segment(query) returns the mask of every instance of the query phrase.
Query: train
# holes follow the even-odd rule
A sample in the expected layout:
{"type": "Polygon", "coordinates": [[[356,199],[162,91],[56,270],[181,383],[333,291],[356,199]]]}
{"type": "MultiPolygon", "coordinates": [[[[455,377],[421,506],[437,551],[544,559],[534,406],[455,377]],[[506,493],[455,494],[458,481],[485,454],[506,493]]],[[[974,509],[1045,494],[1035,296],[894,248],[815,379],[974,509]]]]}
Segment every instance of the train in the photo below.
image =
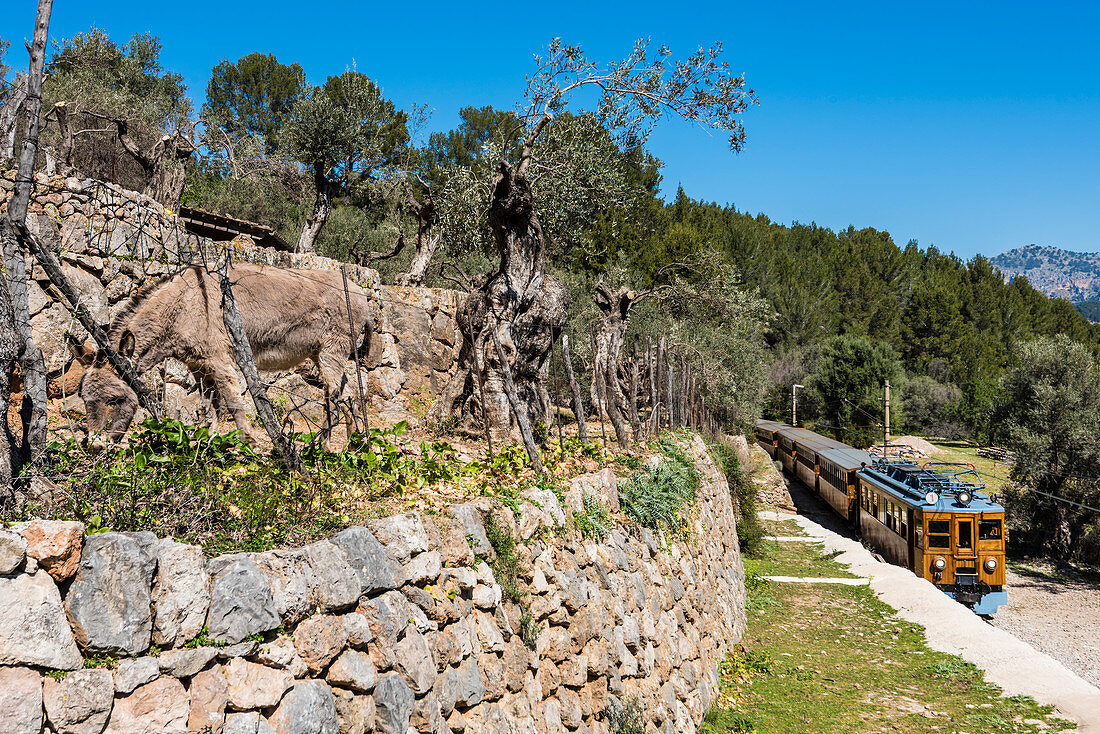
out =
{"type": "Polygon", "coordinates": [[[1005,508],[982,491],[985,487],[973,465],[931,461],[920,464],[910,460],[881,458],[815,432],[774,421],[758,420],[755,427],[756,442],[789,474],[802,481],[844,519],[886,560],[909,569],[979,615],[992,615],[1008,602],[1005,586],[1005,508]]]}

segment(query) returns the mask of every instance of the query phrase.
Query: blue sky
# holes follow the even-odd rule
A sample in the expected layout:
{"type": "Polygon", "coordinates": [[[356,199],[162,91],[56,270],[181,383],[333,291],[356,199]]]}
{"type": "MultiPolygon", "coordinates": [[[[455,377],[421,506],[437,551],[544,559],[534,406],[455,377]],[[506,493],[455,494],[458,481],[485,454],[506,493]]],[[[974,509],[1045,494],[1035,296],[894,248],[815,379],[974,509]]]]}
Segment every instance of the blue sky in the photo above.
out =
{"type": "MultiPolygon", "coordinates": [[[[670,195],[680,183],[692,197],[724,203],[783,222],[813,222],[836,229],[870,226],[890,231],[900,245],[911,239],[969,258],[1035,242],[1080,251],[1100,251],[1100,51],[1094,36],[1100,24],[1100,4],[991,2],[849,3],[462,3],[270,2],[193,0],[185,5],[124,1],[55,0],[51,38],[66,37],[97,24],[120,43],[136,32],[151,32],[162,39],[164,66],[184,74],[198,108],[213,64],[258,50],[302,65],[311,81],[319,82],[353,64],[376,80],[400,107],[425,102],[434,110],[430,129],[453,128],[460,106],[490,104],[508,109],[520,98],[533,54],[555,35],[583,46],[594,59],[622,56],[636,37],[649,36],[683,55],[718,39],[724,42],[729,63],[756,89],[761,102],[744,116],[749,141],[743,154],[730,154],[723,138],[674,121],[661,122],[648,147],[665,162],[664,189],[670,195]]],[[[36,2],[8,0],[0,22],[0,37],[15,41],[6,61],[22,64],[21,40],[31,34],[36,2]]]]}

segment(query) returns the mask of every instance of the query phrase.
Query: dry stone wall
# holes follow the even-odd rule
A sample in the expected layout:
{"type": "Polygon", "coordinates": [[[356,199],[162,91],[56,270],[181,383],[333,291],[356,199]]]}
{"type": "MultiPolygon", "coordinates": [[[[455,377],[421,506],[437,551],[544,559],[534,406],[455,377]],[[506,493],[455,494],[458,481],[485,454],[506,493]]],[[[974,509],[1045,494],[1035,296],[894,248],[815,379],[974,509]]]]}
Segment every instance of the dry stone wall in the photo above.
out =
{"type": "MultiPolygon", "coordinates": [[[[29,208],[28,227],[58,251],[65,273],[98,323],[105,327],[128,305],[130,296],[146,282],[177,272],[182,264],[218,257],[227,245],[186,233],[173,213],[142,194],[100,181],[37,174],[29,208]]],[[[379,307],[375,318],[376,337],[363,361],[363,375],[372,404],[386,423],[417,419],[410,411],[427,394],[438,394],[456,363],[460,342],[454,316],[464,294],[442,289],[381,286],[377,271],[348,264],[349,278],[372,291],[379,307]]],[[[33,265],[28,286],[32,330],[51,378],[51,396],[64,399],[65,412],[82,413],[83,403],[75,395],[83,368],[73,360],[66,336],[71,335],[82,342],[87,336],[39,266],[33,265]]],[[[153,384],[164,399],[168,415],[196,424],[210,421],[212,407],[185,366],[169,360],[153,384]]],[[[295,371],[269,375],[275,386],[271,399],[287,409],[298,409],[316,421],[323,411],[322,393],[313,365],[295,371]]],[[[328,270],[340,269],[342,263],[315,255],[303,255],[257,247],[246,237],[230,242],[236,259],[274,267],[328,270]]],[[[5,206],[13,188],[15,170],[0,171],[0,208],[5,206]]]]}
{"type": "Polygon", "coordinates": [[[730,491],[698,437],[686,447],[704,476],[685,538],[663,538],[619,523],[602,542],[580,539],[565,527],[568,506],[587,491],[608,505],[618,490],[609,471],[572,479],[564,508],[551,490],[528,490],[517,514],[498,506],[495,516],[520,538],[522,606],[508,598],[486,559],[494,557],[480,513],[488,506],[456,505],[437,517],[410,513],[378,520],[301,548],[204,558],[199,548],[144,533],[107,533],[85,536],[79,523],[37,520],[0,530],[0,730],[11,734],[215,732],[223,734],[393,734],[610,732],[608,707],[636,702],[647,732],[693,733],[711,702],[718,680],[718,661],[740,640],[745,624],[743,575],[730,491]],[[84,667],[104,655],[120,659],[113,669],[84,667]]]}

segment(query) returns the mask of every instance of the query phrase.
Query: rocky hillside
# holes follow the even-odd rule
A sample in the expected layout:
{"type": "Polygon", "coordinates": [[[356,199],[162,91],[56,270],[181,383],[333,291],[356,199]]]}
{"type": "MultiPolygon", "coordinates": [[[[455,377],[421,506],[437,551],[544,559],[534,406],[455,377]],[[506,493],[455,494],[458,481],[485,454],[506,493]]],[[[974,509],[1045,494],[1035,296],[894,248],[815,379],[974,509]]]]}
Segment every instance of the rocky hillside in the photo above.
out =
{"type": "Polygon", "coordinates": [[[1005,252],[993,258],[991,262],[1002,271],[1007,279],[1023,274],[1033,286],[1051,296],[1065,298],[1075,303],[1100,299],[1100,253],[1076,253],[1048,246],[1032,244],[1005,252]]]}

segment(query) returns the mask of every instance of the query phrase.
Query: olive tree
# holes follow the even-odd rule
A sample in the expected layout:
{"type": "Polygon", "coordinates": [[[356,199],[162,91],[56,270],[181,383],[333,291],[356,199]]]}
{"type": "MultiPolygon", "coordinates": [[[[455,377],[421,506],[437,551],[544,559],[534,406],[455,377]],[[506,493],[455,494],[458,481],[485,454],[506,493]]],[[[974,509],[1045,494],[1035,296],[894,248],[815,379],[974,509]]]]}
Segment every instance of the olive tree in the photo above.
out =
{"type": "Polygon", "coordinates": [[[407,115],[383,97],[379,87],[365,75],[353,69],[329,78],[323,86],[313,88],[303,95],[294,106],[282,133],[288,153],[310,170],[317,193],[312,211],[303,225],[295,247],[296,252],[313,252],[317,238],[333,209],[333,198],[342,193],[349,197],[351,189],[359,180],[400,164],[408,144],[407,115]]]}
{"type": "MultiPolygon", "coordinates": [[[[555,213],[539,205],[539,191],[557,188],[565,200],[586,196],[569,177],[572,172],[600,174],[612,172],[612,161],[593,153],[592,146],[554,145],[556,125],[581,89],[597,92],[596,110],[585,118],[605,130],[619,151],[643,145],[657,120],[667,114],[728,132],[731,149],[739,150],[745,142],[740,116],[756,96],[721,59],[722,45],[700,50],[684,60],[675,60],[665,46],[653,49],[646,40],[636,42],[629,56],[602,66],[587,58],[580,47],[553,40],[546,53],[535,57],[536,68],[528,82],[520,125],[501,139],[491,155],[492,171],[487,181],[470,172],[454,177],[455,186],[465,182],[468,196],[454,195],[451,226],[477,240],[485,236],[492,244],[500,264],[475,287],[460,309],[458,320],[463,339],[459,368],[434,408],[434,417],[441,420],[457,410],[471,416],[484,415],[490,435],[503,440],[532,425],[549,411],[546,382],[550,349],[566,321],[569,294],[561,282],[546,271],[552,241],[542,219],[552,221],[555,213]],[[487,192],[487,229],[481,226],[481,191],[487,192]]],[[[592,136],[576,135],[578,144],[592,136]]],[[[566,238],[570,227],[561,227],[566,238]]]]}
{"type": "Polygon", "coordinates": [[[1018,364],[1002,376],[998,398],[990,416],[993,436],[1016,457],[1010,476],[1025,489],[1010,491],[1008,507],[1020,545],[1064,559],[1071,558],[1091,523],[1094,531],[1100,517],[1069,502],[1100,507],[1100,409],[1100,376],[1095,359],[1085,346],[1063,335],[1022,344],[1017,348],[1018,364]]]}

